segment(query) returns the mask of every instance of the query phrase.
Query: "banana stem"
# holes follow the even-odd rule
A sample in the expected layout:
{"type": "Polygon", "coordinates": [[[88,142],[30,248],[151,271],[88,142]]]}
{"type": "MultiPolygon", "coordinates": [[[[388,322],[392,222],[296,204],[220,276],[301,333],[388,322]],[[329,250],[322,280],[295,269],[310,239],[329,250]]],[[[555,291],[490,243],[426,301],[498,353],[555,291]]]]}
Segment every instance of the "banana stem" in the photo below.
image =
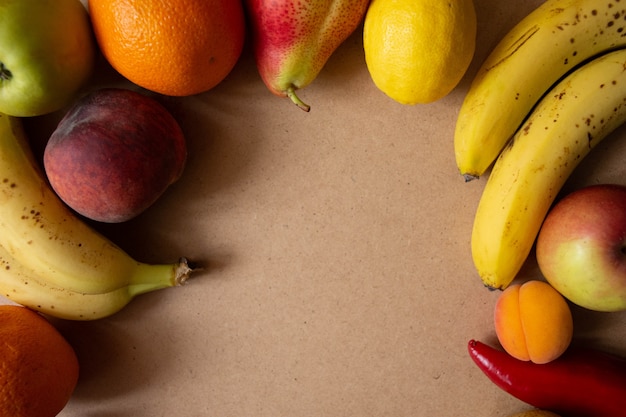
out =
{"type": "Polygon", "coordinates": [[[286,91],[286,95],[290,98],[292,102],[296,104],[298,107],[306,112],[310,112],[310,106],[302,101],[296,94],[295,91],[296,90],[295,86],[291,85],[286,91]]]}
{"type": "Polygon", "coordinates": [[[138,264],[134,274],[129,283],[129,292],[134,296],[164,288],[184,285],[193,272],[199,269],[190,264],[186,258],[180,258],[177,263],[169,264],[146,264],[142,263],[138,264]]]}

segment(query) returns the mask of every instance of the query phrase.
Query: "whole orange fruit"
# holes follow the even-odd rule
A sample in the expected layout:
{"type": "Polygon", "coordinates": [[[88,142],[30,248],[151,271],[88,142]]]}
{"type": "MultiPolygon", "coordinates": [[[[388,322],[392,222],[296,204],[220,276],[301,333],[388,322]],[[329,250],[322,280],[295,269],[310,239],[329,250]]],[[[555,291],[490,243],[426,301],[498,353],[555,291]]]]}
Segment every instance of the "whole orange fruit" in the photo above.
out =
{"type": "Polygon", "coordinates": [[[209,90],[224,80],[234,67],[242,52],[245,38],[245,15],[241,0],[89,0],[88,7],[96,39],[104,56],[114,69],[130,81],[148,90],[170,96],[188,96],[209,90]]]}
{"type": "Polygon", "coordinates": [[[43,316],[27,308],[16,305],[0,305],[0,416],[23,417],[54,417],[65,407],[77,383],[79,370],[78,359],[72,347],[51,323],[43,316]]]}

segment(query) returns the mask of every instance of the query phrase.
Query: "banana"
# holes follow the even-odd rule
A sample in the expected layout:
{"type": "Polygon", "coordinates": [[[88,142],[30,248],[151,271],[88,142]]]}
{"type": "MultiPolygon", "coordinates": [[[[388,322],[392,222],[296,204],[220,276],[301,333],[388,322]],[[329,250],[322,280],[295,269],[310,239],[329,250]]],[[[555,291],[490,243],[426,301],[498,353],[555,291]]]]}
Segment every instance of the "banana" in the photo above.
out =
{"type": "Polygon", "coordinates": [[[77,293],[88,294],[101,294],[124,288],[150,285],[166,272],[176,268],[179,264],[153,265],[136,261],[118,246],[90,227],[69,209],[51,189],[33,155],[19,119],[5,115],[0,115],[0,245],[17,262],[28,267],[36,277],[44,277],[48,285],[77,293]]]}
{"type": "Polygon", "coordinates": [[[151,282],[126,286],[107,292],[99,294],[87,294],[75,292],[64,288],[49,284],[44,277],[39,277],[29,268],[14,259],[9,252],[0,246],[0,295],[17,303],[53,317],[69,320],[84,321],[105,318],[121,310],[137,295],[164,288],[182,285],[192,271],[186,260],[182,258],[178,265],[162,266],[161,271],[153,275],[151,282]]]}
{"type": "Polygon", "coordinates": [[[608,53],[585,64],[560,81],[539,103],[497,159],[485,185],[475,216],[471,239],[472,256],[479,275],[486,286],[493,289],[505,289],[519,272],[531,250],[542,223],[557,194],[580,161],[612,131],[626,121],[626,48],[608,53]]]}
{"type": "Polygon", "coordinates": [[[577,0],[547,0],[518,23],[493,49],[478,71],[459,110],[454,136],[455,157],[458,168],[467,181],[483,175],[541,97],[559,80],[576,66],[600,54],[626,46],[626,3],[617,1],[577,0]]]}

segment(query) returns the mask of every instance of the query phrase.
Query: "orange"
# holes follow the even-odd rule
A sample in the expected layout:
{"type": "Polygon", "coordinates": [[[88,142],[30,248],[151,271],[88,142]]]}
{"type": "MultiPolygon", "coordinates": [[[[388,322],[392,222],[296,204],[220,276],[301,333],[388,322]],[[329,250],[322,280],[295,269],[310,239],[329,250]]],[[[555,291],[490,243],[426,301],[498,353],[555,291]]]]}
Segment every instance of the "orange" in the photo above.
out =
{"type": "Polygon", "coordinates": [[[66,405],[77,383],[79,370],[78,359],[72,347],[51,323],[43,316],[25,307],[14,305],[0,305],[0,417],[52,417],[57,415],[66,405]]]}
{"type": "Polygon", "coordinates": [[[214,87],[226,78],[236,64],[243,49],[245,34],[245,17],[242,0],[90,0],[88,5],[95,36],[103,55],[115,70],[132,82],[148,90],[170,96],[186,96],[201,93],[214,87]]]}

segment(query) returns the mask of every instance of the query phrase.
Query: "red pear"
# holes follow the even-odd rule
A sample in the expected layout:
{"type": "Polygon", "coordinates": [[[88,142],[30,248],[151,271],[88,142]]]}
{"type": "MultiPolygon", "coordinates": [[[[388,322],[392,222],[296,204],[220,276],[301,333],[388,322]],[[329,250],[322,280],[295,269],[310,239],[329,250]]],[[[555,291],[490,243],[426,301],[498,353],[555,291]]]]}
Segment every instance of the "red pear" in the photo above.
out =
{"type": "Polygon", "coordinates": [[[295,91],[309,85],[317,76],[335,50],[353,33],[364,18],[370,0],[319,0],[311,1],[289,0],[245,0],[251,24],[253,45],[256,62],[261,78],[271,92],[282,97],[288,96],[301,109],[308,111],[311,107],[298,98],[295,91]]]}
{"type": "Polygon", "coordinates": [[[179,179],[185,166],[187,151],[184,135],[181,128],[171,113],[155,99],[131,90],[112,88],[97,90],[77,101],[61,120],[49,139],[44,152],[44,168],[52,187],[65,203],[83,216],[101,222],[116,223],[128,220],[138,215],[154,203],[172,183],[179,179]]]}

